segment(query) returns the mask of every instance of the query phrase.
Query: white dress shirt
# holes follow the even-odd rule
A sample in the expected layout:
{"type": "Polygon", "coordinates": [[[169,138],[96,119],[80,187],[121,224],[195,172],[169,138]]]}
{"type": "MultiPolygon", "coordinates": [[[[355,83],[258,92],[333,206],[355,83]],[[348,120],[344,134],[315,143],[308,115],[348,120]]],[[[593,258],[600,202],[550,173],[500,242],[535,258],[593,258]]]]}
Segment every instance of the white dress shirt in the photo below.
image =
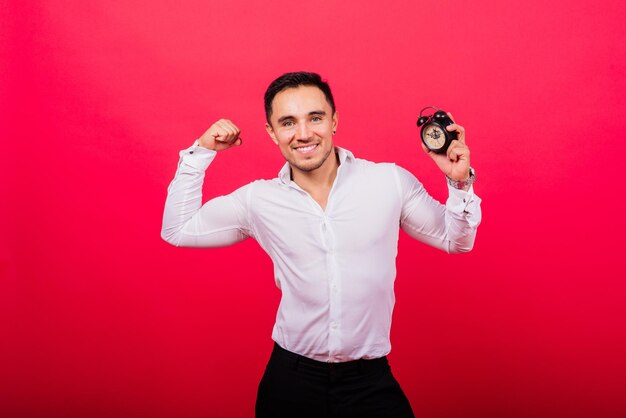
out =
{"type": "Polygon", "coordinates": [[[391,163],[374,163],[354,157],[351,152],[337,147],[340,164],[325,210],[306,192],[290,179],[290,168],[287,162],[275,179],[254,181],[225,196],[217,197],[202,205],[202,187],[206,169],[215,157],[216,152],[195,145],[180,153],[180,162],[174,179],[169,187],[163,221],[162,238],[175,246],[196,247],[217,247],[231,245],[252,236],[273,260],[275,281],[282,293],[272,337],[283,348],[319,361],[336,362],[383,357],[390,352],[390,327],[395,299],[394,286],[399,226],[415,239],[450,253],[471,251],[481,217],[480,200],[471,189],[467,192],[449,187],[449,197],[445,206],[433,199],[411,173],[391,163]]]}

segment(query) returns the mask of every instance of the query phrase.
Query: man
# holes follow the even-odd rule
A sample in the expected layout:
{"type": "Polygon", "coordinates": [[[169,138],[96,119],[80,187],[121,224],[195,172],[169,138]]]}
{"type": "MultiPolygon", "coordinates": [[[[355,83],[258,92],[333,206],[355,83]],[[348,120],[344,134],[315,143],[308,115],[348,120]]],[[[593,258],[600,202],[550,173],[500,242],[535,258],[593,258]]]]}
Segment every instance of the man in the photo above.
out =
{"type": "Polygon", "coordinates": [[[414,417],[409,402],[391,373],[386,357],[390,350],[389,336],[394,299],[395,261],[400,227],[414,238],[450,253],[470,251],[480,219],[480,200],[473,192],[469,150],[465,143],[464,129],[456,124],[448,126],[458,134],[445,156],[427,152],[448,178],[449,197],[445,206],[431,198],[412,174],[393,164],[377,164],[356,158],[348,151],[335,146],[332,140],[339,122],[330,88],[316,73],[286,73],[271,83],[265,94],[266,130],[287,161],[276,179],[250,183],[228,195],[215,198],[202,205],[201,192],[205,170],[219,152],[242,144],[239,129],[229,120],[218,120],[188,149],[181,152],[177,173],[168,190],[162,233],[163,239],[176,246],[213,247],[230,245],[250,237],[255,239],[273,260],[276,283],[282,295],[272,336],[275,347],[259,387],[256,408],[256,417],[414,417]]]}

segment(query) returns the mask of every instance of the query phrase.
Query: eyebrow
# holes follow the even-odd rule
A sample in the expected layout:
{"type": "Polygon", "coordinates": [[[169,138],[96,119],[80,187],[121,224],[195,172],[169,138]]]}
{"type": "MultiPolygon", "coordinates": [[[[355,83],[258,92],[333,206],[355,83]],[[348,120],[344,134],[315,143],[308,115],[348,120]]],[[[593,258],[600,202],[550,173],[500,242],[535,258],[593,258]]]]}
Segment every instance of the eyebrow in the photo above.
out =
{"type": "MultiPolygon", "coordinates": [[[[314,115],[321,116],[325,116],[326,114],[326,112],[322,110],[316,110],[308,113],[308,116],[316,116],[314,115]]],[[[279,124],[287,120],[292,119],[296,119],[294,116],[290,115],[285,115],[287,116],[283,116],[277,120],[279,124]]]]}

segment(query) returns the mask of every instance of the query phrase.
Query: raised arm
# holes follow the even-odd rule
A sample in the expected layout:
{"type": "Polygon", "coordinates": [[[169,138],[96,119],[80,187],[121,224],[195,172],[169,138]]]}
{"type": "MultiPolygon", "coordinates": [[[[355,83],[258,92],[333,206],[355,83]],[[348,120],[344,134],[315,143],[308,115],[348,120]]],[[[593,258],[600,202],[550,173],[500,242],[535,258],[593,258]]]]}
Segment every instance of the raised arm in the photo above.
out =
{"type": "MultiPolygon", "coordinates": [[[[412,174],[403,169],[398,169],[401,192],[404,200],[401,221],[401,226],[408,234],[417,239],[449,253],[467,252],[473,248],[477,228],[481,221],[480,198],[474,194],[472,183],[474,178],[470,166],[470,153],[465,141],[465,131],[463,127],[454,123],[446,128],[450,131],[456,131],[458,140],[454,140],[448,149],[446,154],[436,154],[422,144],[423,149],[434,161],[448,179],[449,196],[445,206],[434,200],[412,174]]],[[[448,113],[449,118],[453,116],[448,113]]]]}
{"type": "Polygon", "coordinates": [[[180,152],[180,159],[174,180],[170,184],[164,211],[161,235],[164,240],[175,246],[196,247],[217,247],[231,245],[243,240],[252,234],[248,226],[247,205],[247,185],[228,195],[215,198],[202,205],[202,188],[206,170],[218,152],[241,144],[240,131],[232,122],[222,119],[211,126],[193,146],[180,152]]]}

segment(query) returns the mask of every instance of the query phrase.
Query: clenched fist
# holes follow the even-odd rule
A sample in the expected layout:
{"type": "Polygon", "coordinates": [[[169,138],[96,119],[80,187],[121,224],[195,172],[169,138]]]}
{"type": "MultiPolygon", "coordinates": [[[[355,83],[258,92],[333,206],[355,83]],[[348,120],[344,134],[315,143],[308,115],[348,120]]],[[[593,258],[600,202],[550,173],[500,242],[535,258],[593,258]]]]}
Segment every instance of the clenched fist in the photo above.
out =
{"type": "Polygon", "coordinates": [[[240,131],[238,127],[228,119],[220,119],[212,125],[210,127],[199,139],[199,145],[205,148],[217,151],[221,151],[234,146],[239,146],[243,143],[240,137],[240,131]]]}

